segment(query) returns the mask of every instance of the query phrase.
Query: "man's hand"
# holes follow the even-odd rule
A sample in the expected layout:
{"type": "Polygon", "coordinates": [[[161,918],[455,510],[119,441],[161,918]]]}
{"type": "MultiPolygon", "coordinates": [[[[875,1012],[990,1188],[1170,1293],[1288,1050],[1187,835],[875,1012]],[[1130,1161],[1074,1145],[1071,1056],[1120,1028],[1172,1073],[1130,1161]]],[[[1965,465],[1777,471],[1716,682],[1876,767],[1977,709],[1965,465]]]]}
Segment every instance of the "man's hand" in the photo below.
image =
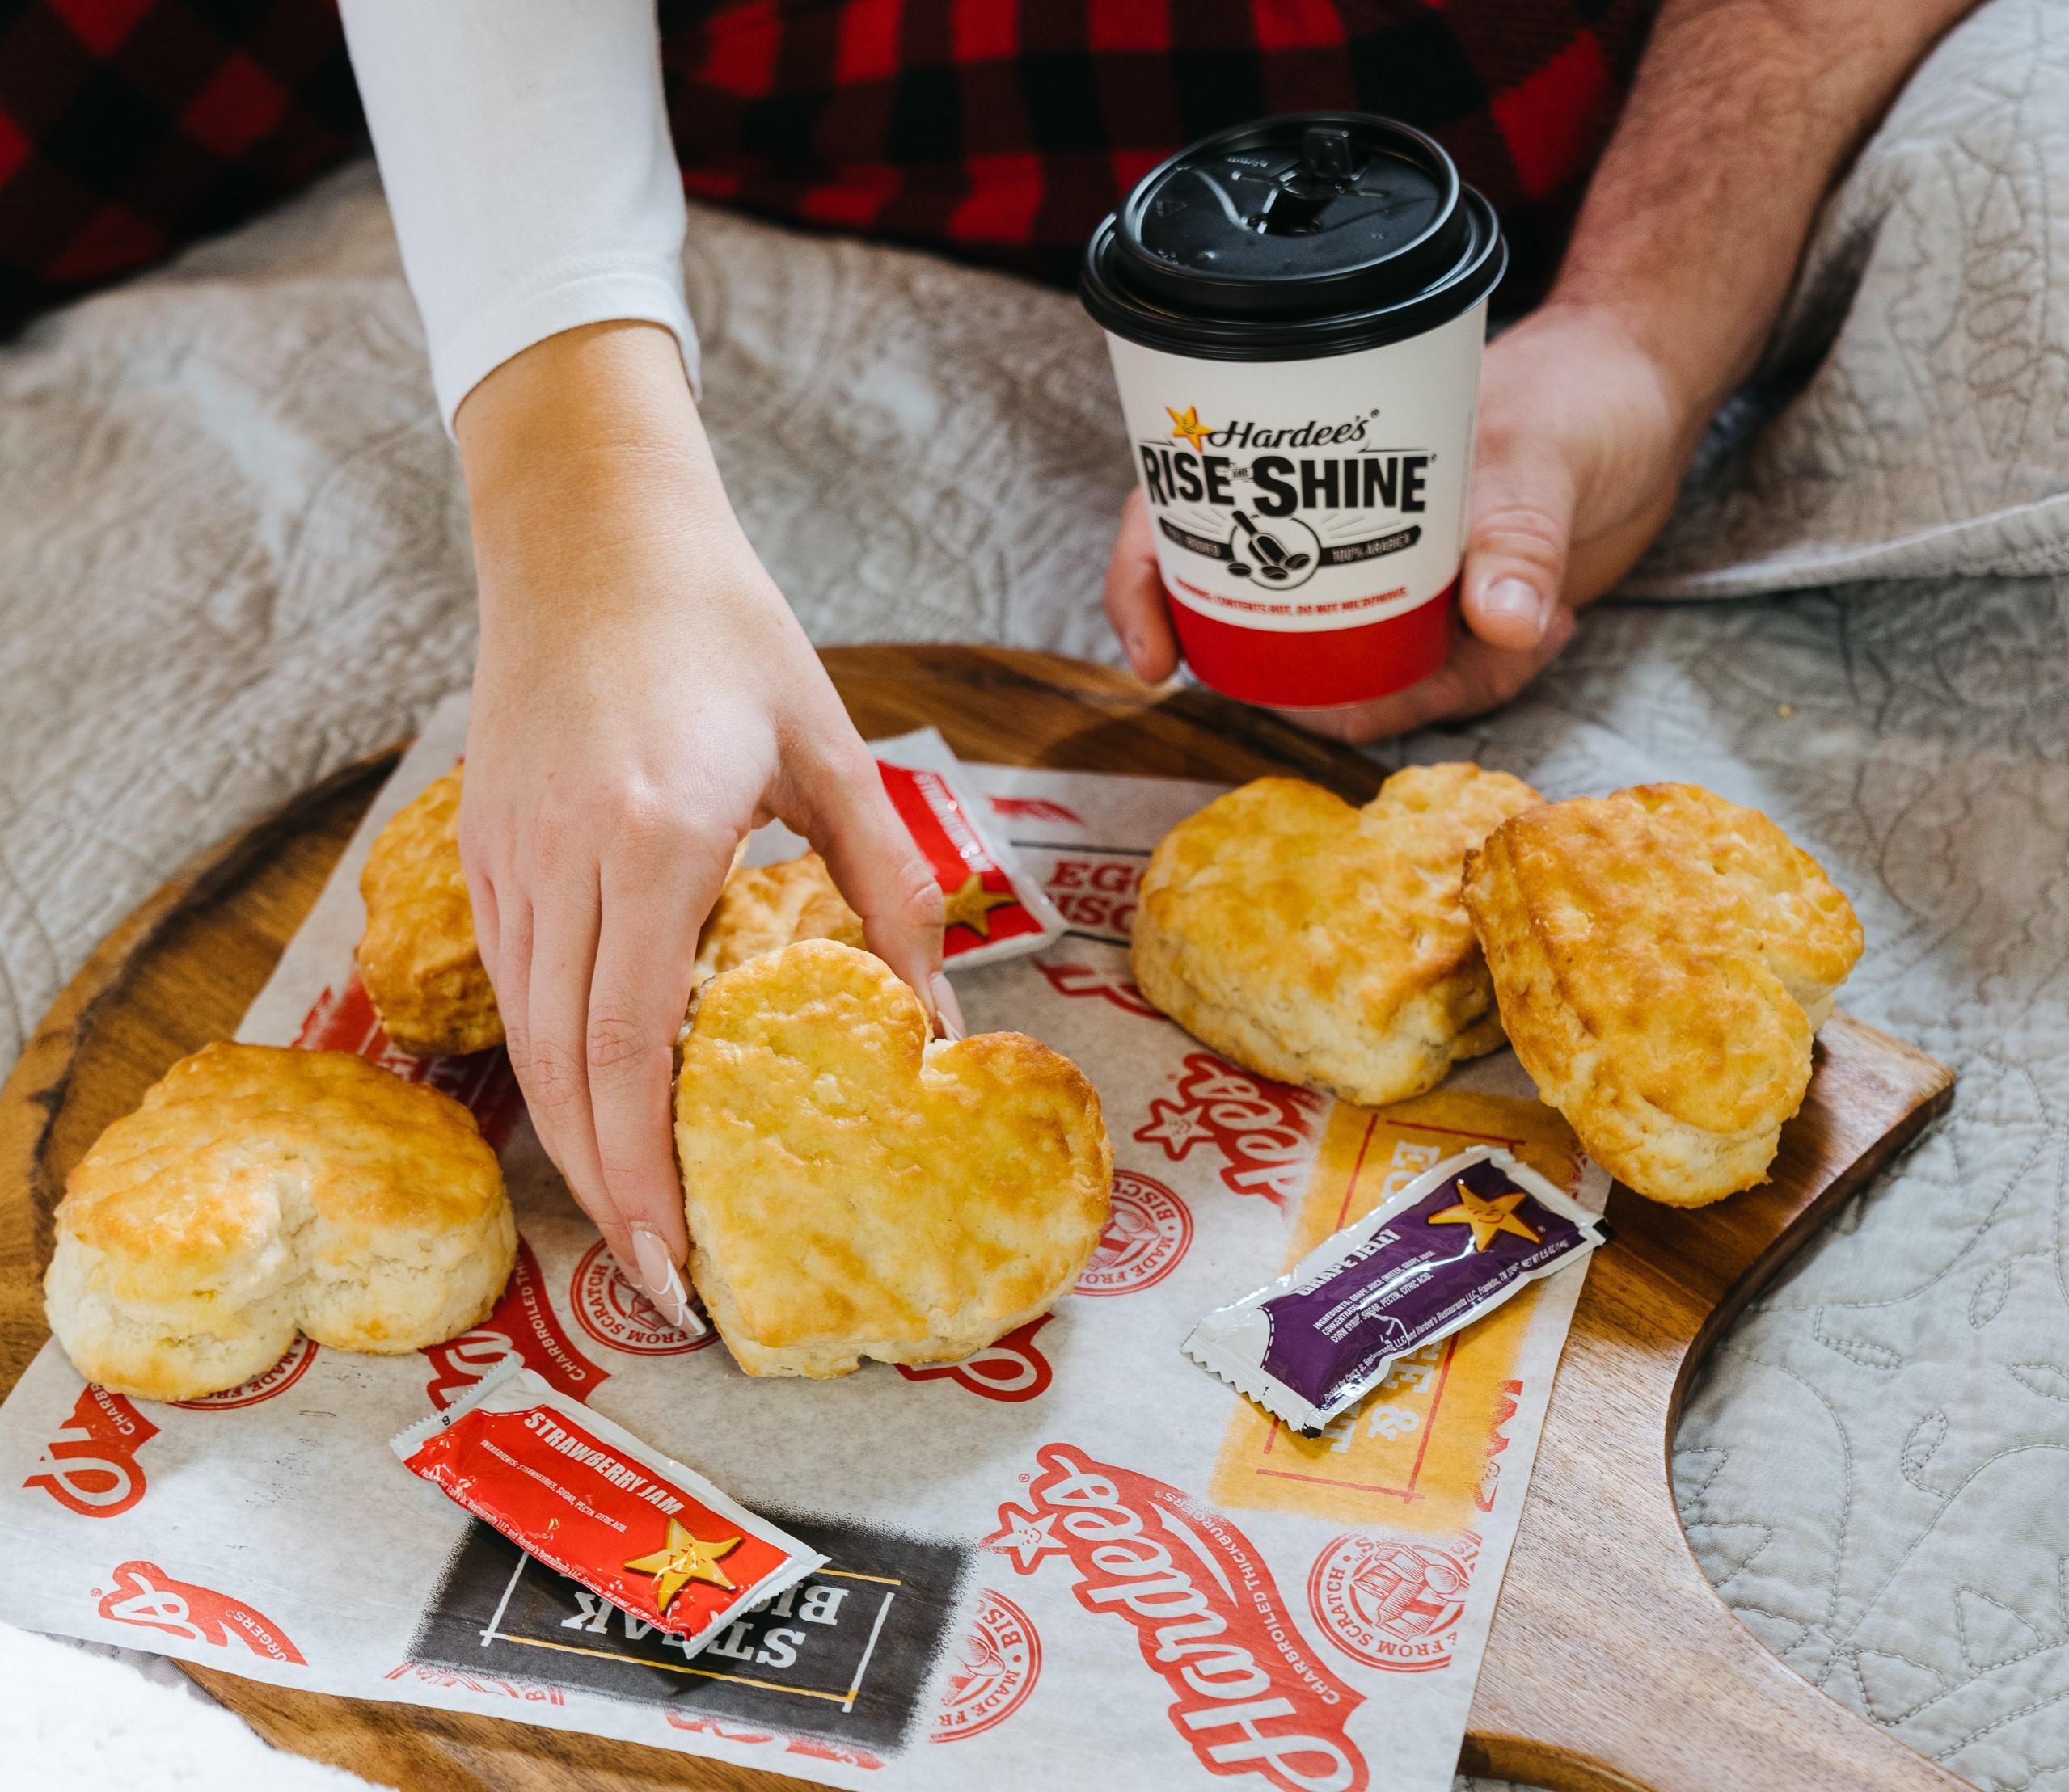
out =
{"type": "MultiPolygon", "coordinates": [[[[1465,627],[1449,664],[1409,689],[1369,704],[1286,713],[1311,731],[1361,743],[1495,706],[1514,696],[1571,639],[1574,611],[1615,584],[1665,521],[1700,423],[1670,392],[1659,369],[1611,318],[1583,307],[1552,305],[1535,314],[1491,344],[1485,363],[1462,599],[1465,627]]],[[[1106,609],[1137,675],[1154,682],[1171,675],[1178,658],[1140,491],[1129,499],[1105,586],[1106,609]]]]}
{"type": "Polygon", "coordinates": [[[671,338],[655,327],[597,326],[547,339],[497,369],[465,400],[457,424],[470,486],[482,616],[459,835],[482,954],[505,1023],[510,1056],[543,1142],[619,1261],[673,1322],[688,1316],[679,1264],[687,1247],[669,1116],[673,1047],[685,1014],[699,934],[745,831],[774,815],[811,840],[864,924],[869,946],[937,1009],[943,900],[936,879],[891,807],[876,768],[802,631],[739,529],[724,498],[671,338]]]}
{"type": "MultiPolygon", "coordinates": [[[[1928,47],[1977,0],[1663,0],[1630,99],[1592,183],[1552,298],[1488,347],[1484,368],[1462,602],[1465,626],[1450,663],[1421,684],[1374,703],[1288,715],[1316,732],[1359,742],[1495,706],[1515,695],[1567,643],[1577,610],[1615,585],[1666,521],[1682,475],[1715,408],[1751,370],[1778,314],[1817,211],[1838,171],[1928,47]]],[[[1170,675],[1177,660],[1140,494],[1130,498],[1107,579],[1105,605],[1134,669],[1152,681],[1170,675]]]]}

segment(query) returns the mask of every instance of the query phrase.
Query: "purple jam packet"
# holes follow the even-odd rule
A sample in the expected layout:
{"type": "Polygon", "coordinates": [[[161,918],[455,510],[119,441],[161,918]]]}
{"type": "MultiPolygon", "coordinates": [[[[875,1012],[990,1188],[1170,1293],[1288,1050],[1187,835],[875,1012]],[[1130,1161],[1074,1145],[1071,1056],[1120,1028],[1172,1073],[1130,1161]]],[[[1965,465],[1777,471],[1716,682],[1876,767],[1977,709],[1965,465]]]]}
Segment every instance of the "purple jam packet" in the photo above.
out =
{"type": "Polygon", "coordinates": [[[1313,1435],[1376,1387],[1396,1360],[1467,1326],[1511,1297],[1526,1283],[1558,1271],[1607,1239],[1607,1225],[1544,1178],[1499,1148],[1476,1147],[1433,1167],[1344,1229],[1322,1242],[1285,1276],[1201,1319],[1184,1343],[1186,1353],[1294,1428],[1313,1435]]]}

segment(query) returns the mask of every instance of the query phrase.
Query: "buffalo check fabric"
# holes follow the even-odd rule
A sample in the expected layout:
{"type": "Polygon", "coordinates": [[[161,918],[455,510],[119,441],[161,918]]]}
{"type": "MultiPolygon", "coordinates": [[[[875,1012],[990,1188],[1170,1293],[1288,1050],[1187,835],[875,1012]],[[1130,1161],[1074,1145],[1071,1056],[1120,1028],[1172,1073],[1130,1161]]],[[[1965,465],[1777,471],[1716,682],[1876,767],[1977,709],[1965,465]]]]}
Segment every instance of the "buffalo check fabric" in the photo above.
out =
{"type": "Polygon", "coordinates": [[[357,98],[332,0],[0,0],[0,333],[50,305],[156,262],[192,238],[228,227],[292,192],[364,145],[357,98]]]}
{"type": "Polygon", "coordinates": [[[1094,225],[1147,169],[1201,135],[1267,114],[1331,107],[1375,111],[1429,130],[1503,214],[1515,256],[1510,298],[1531,297],[1549,278],[1586,179],[1607,138],[1642,48],[1653,0],[744,0],[715,6],[663,0],[664,61],[672,126],[690,192],[775,217],[863,232],[1066,279],[1094,225]]]}
{"type": "MultiPolygon", "coordinates": [[[[1064,280],[1095,222],[1154,163],[1205,133],[1265,114],[1324,107],[1367,109],[1403,119],[1436,135],[1503,214],[1515,258],[1506,302],[1526,301],[1543,285],[1640,53],[1653,0],[661,0],[659,18],[670,122],[689,192],[785,221],[880,236],[1064,280]]],[[[141,268],[285,196],[365,143],[357,100],[333,0],[0,0],[0,334],[46,306],[141,268]]]]}

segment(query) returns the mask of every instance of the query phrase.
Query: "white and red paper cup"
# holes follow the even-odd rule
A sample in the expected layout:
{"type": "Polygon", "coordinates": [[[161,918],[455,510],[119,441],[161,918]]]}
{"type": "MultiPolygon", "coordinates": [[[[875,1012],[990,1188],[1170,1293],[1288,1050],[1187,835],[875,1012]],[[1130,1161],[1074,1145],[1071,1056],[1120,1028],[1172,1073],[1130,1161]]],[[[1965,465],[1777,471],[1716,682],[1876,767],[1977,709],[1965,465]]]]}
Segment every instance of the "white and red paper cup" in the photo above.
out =
{"type": "Polygon", "coordinates": [[[1450,652],[1463,555],[1487,298],[1505,268],[1506,251],[1493,213],[1435,142],[1406,126],[1362,113],[1310,113],[1244,126],[1197,143],[1146,175],[1092,238],[1080,283],[1086,306],[1105,331],[1174,626],[1186,660],[1202,681],[1239,700],[1281,707],[1330,707],[1402,690],[1439,668],[1450,652]]]}

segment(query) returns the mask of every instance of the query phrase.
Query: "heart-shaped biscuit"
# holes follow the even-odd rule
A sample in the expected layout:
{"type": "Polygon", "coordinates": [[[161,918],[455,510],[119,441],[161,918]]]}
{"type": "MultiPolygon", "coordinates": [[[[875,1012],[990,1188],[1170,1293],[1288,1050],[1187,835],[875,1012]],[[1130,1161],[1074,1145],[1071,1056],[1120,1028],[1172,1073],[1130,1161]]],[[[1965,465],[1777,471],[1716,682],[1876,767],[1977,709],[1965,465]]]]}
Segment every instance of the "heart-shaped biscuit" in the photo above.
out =
{"type": "Polygon", "coordinates": [[[235,1387],[273,1365],[301,1331],[325,1347],[384,1354],[413,1351],[467,1330],[492,1309],[513,1266],[517,1234],[499,1164],[467,1109],[448,1096],[350,1054],[217,1043],[180,1061],[148,1091],[138,1109],[110,1125],[73,1170],[55,1217],[56,1248],[44,1283],[52,1329],[82,1374],[117,1390],[160,1400],[188,1399],[235,1387]]]}
{"type": "Polygon", "coordinates": [[[683,1040],[675,1128],[697,1290],[732,1352],[749,1374],[830,1377],[851,1372],[863,1356],[902,1364],[961,1360],[1044,1312],[1075,1282],[1108,1220],[1113,1159],[1096,1092],[1071,1062],[1027,1035],[994,1032],[953,1043],[930,1041],[927,1017],[916,995],[874,955],[833,942],[813,940],[755,958],[705,985],[683,1040]]]}
{"type": "MultiPolygon", "coordinates": [[[[457,835],[464,768],[458,766],[433,782],[391,819],[374,840],[360,880],[367,923],[357,953],[361,980],[391,1044],[416,1056],[464,1055],[503,1044],[505,1030],[478,946],[457,835]]],[[[808,852],[796,859],[762,868],[735,865],[699,936],[695,978],[699,983],[750,956],[800,938],[831,938],[860,945],[862,922],[841,896],[819,854],[808,852]]]]}
{"type": "Polygon", "coordinates": [[[1862,950],[1861,926],[1846,898],[1767,816],[1691,785],[1659,784],[1545,806],[1513,819],[1493,833],[1469,859],[1464,898],[1493,975],[1503,1022],[1520,1061],[1592,1156],[1637,1192],[1671,1205],[1700,1206],[1764,1180],[1784,1124],[1800,1108],[1812,1070],[1812,1039],[1862,950]]]}
{"type": "Polygon", "coordinates": [[[1455,1061],[1495,1049],[1501,1037],[1487,972],[1459,898],[1465,853],[1500,822],[1541,800],[1531,786],[1505,774],[1459,762],[1402,770],[1361,810],[1305,781],[1266,778],[1229,792],[1172,829],[1158,845],[1142,883],[1131,952],[1136,980],[1147,998],[1209,1045],[1250,1070],[1374,1106],[1405,1098],[1435,1087],[1455,1061]]]}

